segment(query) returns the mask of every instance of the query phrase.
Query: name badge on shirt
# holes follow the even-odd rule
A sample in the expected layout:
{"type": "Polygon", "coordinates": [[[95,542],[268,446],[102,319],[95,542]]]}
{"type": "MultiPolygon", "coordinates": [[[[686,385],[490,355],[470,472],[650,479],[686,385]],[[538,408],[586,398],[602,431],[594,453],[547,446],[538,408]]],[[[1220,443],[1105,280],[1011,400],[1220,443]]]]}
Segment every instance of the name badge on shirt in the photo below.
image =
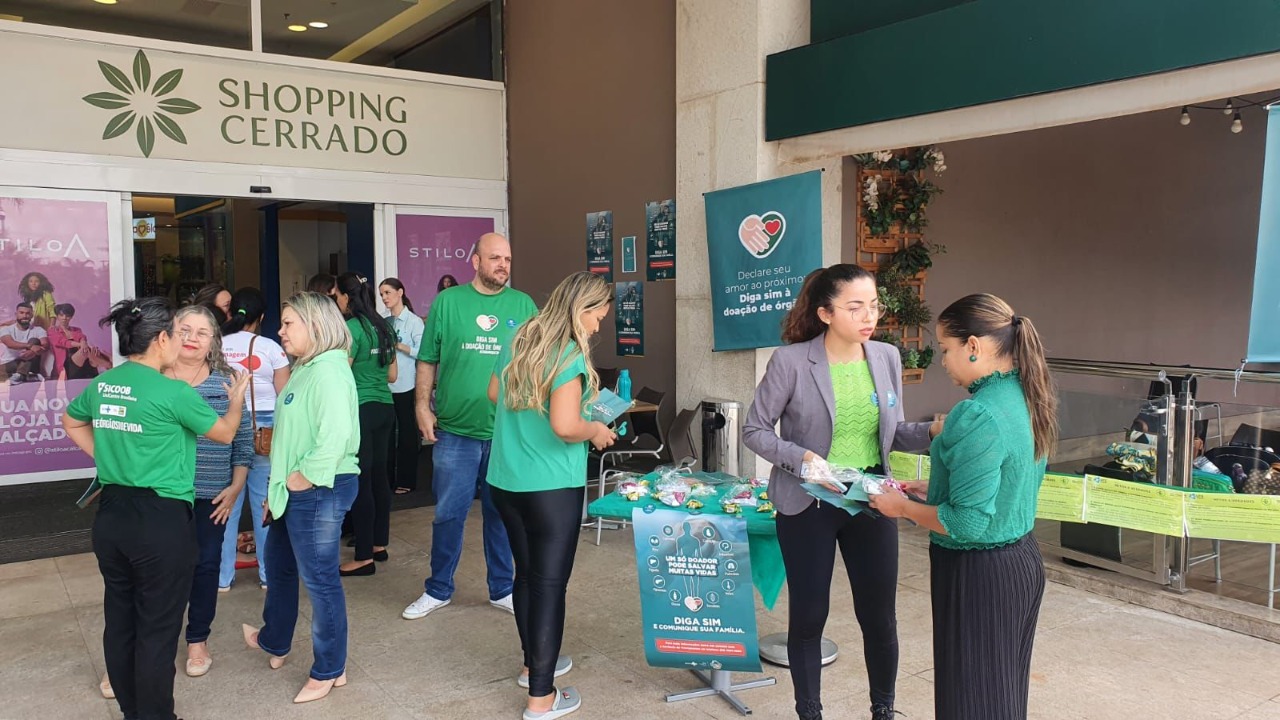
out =
{"type": "MultiPolygon", "coordinates": [[[[898,404],[898,399],[895,393],[889,391],[887,398],[888,408],[894,408],[898,404]]],[[[877,392],[873,391],[871,394],[871,402],[876,408],[880,408],[880,400],[877,392]]]]}

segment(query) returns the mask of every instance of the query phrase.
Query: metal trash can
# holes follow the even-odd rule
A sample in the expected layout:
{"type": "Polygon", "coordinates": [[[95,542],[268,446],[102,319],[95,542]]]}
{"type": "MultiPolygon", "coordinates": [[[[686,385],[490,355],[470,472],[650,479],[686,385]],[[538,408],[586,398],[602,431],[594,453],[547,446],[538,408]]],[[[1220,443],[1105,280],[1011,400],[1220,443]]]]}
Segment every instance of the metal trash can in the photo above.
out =
{"type": "Polygon", "coordinates": [[[701,403],[702,419],[703,470],[710,472],[723,472],[735,476],[739,475],[739,462],[741,439],[741,403],[734,401],[715,399],[706,399],[701,403]]]}

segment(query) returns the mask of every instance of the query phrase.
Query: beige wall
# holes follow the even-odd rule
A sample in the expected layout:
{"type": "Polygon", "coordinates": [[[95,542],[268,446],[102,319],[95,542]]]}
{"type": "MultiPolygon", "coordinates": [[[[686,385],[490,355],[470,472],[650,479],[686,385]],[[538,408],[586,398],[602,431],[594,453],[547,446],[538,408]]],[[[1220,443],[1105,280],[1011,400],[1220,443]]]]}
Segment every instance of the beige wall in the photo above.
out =
{"type": "MultiPolygon", "coordinates": [[[[1237,136],[1228,132],[1229,118],[1200,110],[1189,127],[1179,126],[1177,108],[1158,112],[943,145],[949,170],[937,181],[946,191],[931,204],[928,238],[948,246],[929,276],[926,296],[935,314],[964,294],[986,291],[998,294],[1036,322],[1051,356],[1235,368],[1245,352],[1251,298],[1265,130],[1262,110],[1245,111],[1245,131],[1237,136]]],[[[907,389],[908,414],[918,417],[946,409],[963,396],[935,362],[924,384],[907,389]]],[[[1242,384],[1236,402],[1280,404],[1280,391],[1242,384]]],[[[1230,383],[1202,383],[1200,399],[1232,400],[1230,383]]]]}
{"type": "MultiPolygon", "coordinates": [[[[644,280],[645,236],[644,202],[675,198],[675,0],[654,0],[644,3],[586,0],[508,0],[505,12],[510,174],[510,231],[514,253],[513,285],[527,292],[541,305],[555,285],[571,272],[586,269],[585,213],[600,210],[614,211],[615,280],[644,280]],[[620,274],[621,237],[636,235],[639,273],[620,274]]],[[[675,396],[675,282],[645,283],[645,358],[617,358],[612,314],[599,335],[593,355],[598,366],[630,368],[635,389],[647,385],[675,396]]]]}

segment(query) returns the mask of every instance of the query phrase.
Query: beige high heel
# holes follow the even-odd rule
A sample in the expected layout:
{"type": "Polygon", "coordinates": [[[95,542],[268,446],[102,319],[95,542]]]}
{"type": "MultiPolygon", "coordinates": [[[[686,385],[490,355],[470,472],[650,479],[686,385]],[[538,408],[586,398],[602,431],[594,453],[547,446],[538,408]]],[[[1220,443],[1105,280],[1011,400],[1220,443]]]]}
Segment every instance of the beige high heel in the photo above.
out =
{"type": "MultiPolygon", "coordinates": [[[[249,648],[261,650],[257,640],[258,633],[258,629],[246,624],[242,624],[242,631],[245,643],[249,648]]],[[[269,665],[273,670],[280,669],[285,663],[287,656],[276,656],[268,654],[269,660],[269,665]]]]}
{"type": "Polygon", "coordinates": [[[312,689],[305,686],[297,695],[294,699],[294,704],[300,704],[319,700],[325,698],[334,687],[344,687],[347,683],[347,679],[344,673],[336,679],[329,681],[324,681],[324,683],[320,688],[312,689]]]}
{"type": "Polygon", "coordinates": [[[104,674],[100,682],[99,687],[100,692],[103,698],[108,699],[115,699],[115,694],[108,676],[104,674]]]}

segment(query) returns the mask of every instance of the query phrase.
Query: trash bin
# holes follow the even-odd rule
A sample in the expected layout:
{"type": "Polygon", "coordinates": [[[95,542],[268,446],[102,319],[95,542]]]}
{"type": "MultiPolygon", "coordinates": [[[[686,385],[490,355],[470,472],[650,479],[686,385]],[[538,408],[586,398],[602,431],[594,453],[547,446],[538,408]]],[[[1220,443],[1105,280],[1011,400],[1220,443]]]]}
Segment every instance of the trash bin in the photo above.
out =
{"type": "Polygon", "coordinates": [[[706,399],[701,403],[703,432],[702,436],[703,456],[703,470],[710,472],[723,472],[735,476],[739,475],[739,460],[741,440],[741,429],[740,418],[742,406],[740,402],[717,399],[706,399]]]}

